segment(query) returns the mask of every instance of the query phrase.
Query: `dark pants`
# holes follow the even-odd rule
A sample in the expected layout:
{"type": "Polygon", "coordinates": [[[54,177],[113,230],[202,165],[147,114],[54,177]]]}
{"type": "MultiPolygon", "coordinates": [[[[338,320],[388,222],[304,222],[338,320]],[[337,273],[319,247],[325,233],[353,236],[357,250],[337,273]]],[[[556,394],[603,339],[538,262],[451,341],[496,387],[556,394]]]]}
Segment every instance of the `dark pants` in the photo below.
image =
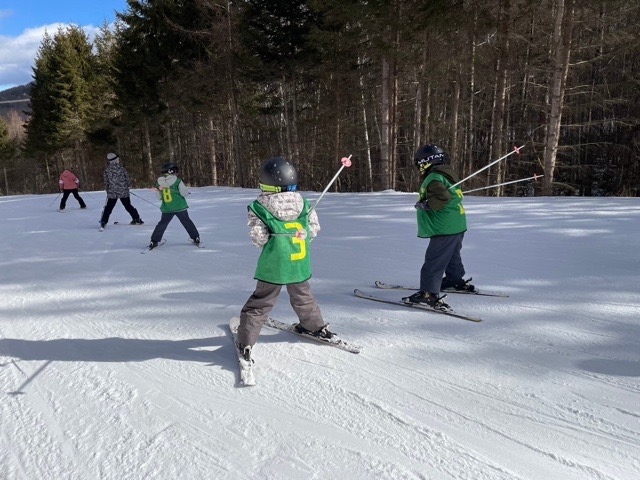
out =
{"type": "MultiPolygon", "coordinates": [[[[256,288],[241,310],[240,321],[237,337],[238,343],[244,346],[254,345],[257,341],[261,329],[275,305],[283,286],[264,282],[258,280],[256,288]]],[[[316,331],[322,328],[325,324],[316,300],[311,291],[309,281],[291,284],[285,286],[289,295],[291,305],[299,320],[301,325],[308,330],[316,331]]]]}
{"type": "Polygon", "coordinates": [[[73,194],[74,197],[78,202],[81,208],[86,208],[86,204],[80,196],[78,190],[79,189],[64,189],[62,197],[60,204],[60,210],[64,210],[66,206],[66,202],[70,194],[73,194]]]}
{"type": "Polygon", "coordinates": [[[160,242],[165,231],[174,216],[178,218],[189,235],[191,239],[195,240],[199,235],[198,231],[193,222],[190,218],[187,210],[182,210],[184,211],[167,213],[163,212],[160,221],[156,226],[151,237],[151,241],[160,242]]]}
{"type": "Polygon", "coordinates": [[[425,255],[425,259],[420,274],[420,290],[426,292],[439,293],[441,289],[441,285],[444,273],[448,279],[460,280],[464,276],[465,272],[460,253],[465,232],[455,235],[437,236],[431,237],[425,255]]]}
{"type": "MultiPolygon", "coordinates": [[[[103,212],[100,222],[103,224],[107,224],[111,213],[117,202],[118,198],[108,198],[105,206],[103,212]]],[[[119,199],[124,207],[131,216],[132,220],[139,220],[140,218],[138,212],[131,204],[130,197],[126,196],[119,199]]]]}

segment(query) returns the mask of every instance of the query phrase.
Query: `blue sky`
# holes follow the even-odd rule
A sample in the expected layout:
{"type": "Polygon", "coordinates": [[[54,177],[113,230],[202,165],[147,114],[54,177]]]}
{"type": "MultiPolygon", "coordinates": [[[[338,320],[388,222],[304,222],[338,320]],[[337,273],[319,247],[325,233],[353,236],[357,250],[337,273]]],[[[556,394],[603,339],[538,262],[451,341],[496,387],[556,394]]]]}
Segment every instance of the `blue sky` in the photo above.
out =
{"type": "Polygon", "coordinates": [[[128,8],[126,0],[1,0],[0,5],[0,91],[18,85],[29,83],[32,79],[32,66],[45,31],[53,34],[61,26],[72,24],[82,26],[91,37],[105,20],[110,24],[115,18],[115,11],[124,11],[128,8]]]}

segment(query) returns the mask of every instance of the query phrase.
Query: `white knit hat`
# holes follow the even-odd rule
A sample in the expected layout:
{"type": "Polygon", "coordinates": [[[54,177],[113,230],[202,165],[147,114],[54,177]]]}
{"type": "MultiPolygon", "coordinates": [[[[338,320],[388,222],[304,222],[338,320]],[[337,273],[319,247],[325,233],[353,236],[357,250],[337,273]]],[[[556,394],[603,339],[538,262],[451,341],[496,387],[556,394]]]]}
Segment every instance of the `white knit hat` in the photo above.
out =
{"type": "Polygon", "coordinates": [[[107,160],[110,162],[114,161],[119,159],[119,156],[115,153],[108,153],[107,156],[107,160]]]}

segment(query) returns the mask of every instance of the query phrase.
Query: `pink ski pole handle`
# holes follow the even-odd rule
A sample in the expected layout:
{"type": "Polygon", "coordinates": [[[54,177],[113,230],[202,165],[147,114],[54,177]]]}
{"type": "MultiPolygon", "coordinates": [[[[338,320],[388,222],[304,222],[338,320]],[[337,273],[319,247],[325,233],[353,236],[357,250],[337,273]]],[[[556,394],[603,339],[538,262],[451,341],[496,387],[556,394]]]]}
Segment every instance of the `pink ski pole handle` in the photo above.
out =
{"type": "Polygon", "coordinates": [[[327,185],[314,205],[311,210],[314,210],[324,195],[335,181],[338,177],[342,170],[346,167],[350,167],[352,163],[351,160],[351,155],[348,157],[343,157],[341,160],[342,165],[338,171],[327,185]]]}

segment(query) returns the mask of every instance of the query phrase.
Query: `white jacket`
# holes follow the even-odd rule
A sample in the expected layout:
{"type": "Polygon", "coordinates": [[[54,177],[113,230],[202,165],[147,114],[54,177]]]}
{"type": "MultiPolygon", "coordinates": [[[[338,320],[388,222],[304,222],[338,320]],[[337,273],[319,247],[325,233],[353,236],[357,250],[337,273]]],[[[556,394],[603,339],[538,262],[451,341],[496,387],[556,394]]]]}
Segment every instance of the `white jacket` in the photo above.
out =
{"type": "MultiPolygon", "coordinates": [[[[162,189],[167,188],[174,184],[178,177],[172,174],[164,175],[158,178],[157,182],[160,188],[156,192],[158,199],[162,200],[162,189]]],[[[181,195],[186,198],[189,194],[189,191],[183,180],[181,181],[178,188],[181,195]]]]}
{"type": "MultiPolygon", "coordinates": [[[[270,213],[280,220],[287,221],[292,221],[298,218],[303,209],[304,205],[302,196],[297,192],[292,192],[270,193],[263,192],[257,198],[258,202],[262,204],[270,213]]],[[[260,248],[266,244],[269,240],[269,230],[266,225],[262,222],[252,210],[249,210],[248,219],[249,234],[254,245],[260,248]]],[[[321,228],[317,214],[315,209],[310,212],[309,219],[309,234],[311,238],[316,237],[321,228]]]]}

